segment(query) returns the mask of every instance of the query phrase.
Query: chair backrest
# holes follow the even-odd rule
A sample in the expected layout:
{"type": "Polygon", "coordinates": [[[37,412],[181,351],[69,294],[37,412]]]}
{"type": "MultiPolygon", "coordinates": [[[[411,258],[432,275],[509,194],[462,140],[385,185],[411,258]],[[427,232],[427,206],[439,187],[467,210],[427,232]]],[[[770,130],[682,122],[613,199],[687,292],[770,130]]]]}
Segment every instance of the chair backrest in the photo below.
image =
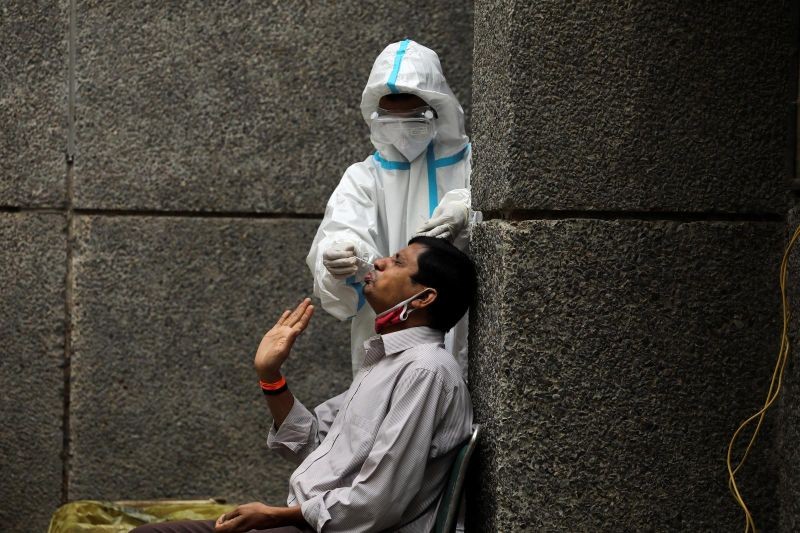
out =
{"type": "Polygon", "coordinates": [[[455,529],[465,481],[470,459],[476,446],[480,428],[480,424],[475,424],[470,438],[462,445],[457,454],[448,479],[437,513],[433,533],[452,533],[455,529]]]}

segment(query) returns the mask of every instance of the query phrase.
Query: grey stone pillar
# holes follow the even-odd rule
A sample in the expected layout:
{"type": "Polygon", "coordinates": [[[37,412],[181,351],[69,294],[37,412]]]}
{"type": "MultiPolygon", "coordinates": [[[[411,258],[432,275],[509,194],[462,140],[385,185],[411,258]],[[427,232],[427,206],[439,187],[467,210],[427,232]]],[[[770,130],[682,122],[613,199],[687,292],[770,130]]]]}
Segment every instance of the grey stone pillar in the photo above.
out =
{"type": "Polygon", "coordinates": [[[0,434],[0,470],[3,474],[0,484],[0,519],[8,531],[45,531],[50,514],[60,503],[62,491],[62,464],[64,392],[62,367],[64,350],[64,217],[58,214],[0,213],[0,367],[0,415],[3,419],[0,434]]]}
{"type": "Polygon", "coordinates": [[[0,473],[0,529],[17,532],[46,530],[50,514],[60,504],[62,496],[64,395],[66,226],[63,210],[66,178],[64,131],[66,115],[66,21],[64,7],[59,2],[11,0],[0,5],[0,184],[0,389],[0,473]]]}
{"type": "MultiPolygon", "coordinates": [[[[790,258],[788,274],[787,295],[791,318],[789,331],[790,347],[788,362],[784,375],[783,386],[777,407],[777,437],[775,445],[775,457],[781,467],[778,471],[779,487],[778,497],[779,505],[780,533],[787,533],[800,530],[800,502],[797,497],[800,487],[800,449],[797,445],[800,434],[800,368],[797,361],[800,325],[800,252],[800,241],[794,245],[790,258]]],[[[796,207],[789,212],[786,239],[788,240],[800,224],[800,210],[796,207]]]]}
{"type": "MultiPolygon", "coordinates": [[[[484,1],[476,3],[474,73],[474,203],[486,216],[472,238],[481,280],[479,302],[473,312],[470,381],[478,421],[486,427],[470,496],[471,524],[481,531],[731,531],[744,522],[726,488],[725,451],[734,428],[763,402],[779,342],[777,273],[783,244],[791,155],[792,50],[796,21],[785,4],[708,3],[484,1]]],[[[741,478],[741,487],[761,529],[771,531],[777,528],[776,473],[769,456],[769,427],[741,478]]]]}

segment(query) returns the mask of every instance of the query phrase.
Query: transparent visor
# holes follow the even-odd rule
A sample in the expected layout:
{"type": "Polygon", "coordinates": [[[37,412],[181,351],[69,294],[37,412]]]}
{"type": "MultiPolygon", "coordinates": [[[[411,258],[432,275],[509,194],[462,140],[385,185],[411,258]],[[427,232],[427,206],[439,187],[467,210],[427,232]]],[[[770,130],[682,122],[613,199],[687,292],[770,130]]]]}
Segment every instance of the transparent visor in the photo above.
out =
{"type": "Polygon", "coordinates": [[[435,112],[428,106],[405,112],[397,112],[385,110],[380,108],[371,114],[371,134],[373,139],[378,142],[392,144],[400,138],[404,138],[410,141],[418,141],[423,142],[431,139],[435,134],[435,112]]]}

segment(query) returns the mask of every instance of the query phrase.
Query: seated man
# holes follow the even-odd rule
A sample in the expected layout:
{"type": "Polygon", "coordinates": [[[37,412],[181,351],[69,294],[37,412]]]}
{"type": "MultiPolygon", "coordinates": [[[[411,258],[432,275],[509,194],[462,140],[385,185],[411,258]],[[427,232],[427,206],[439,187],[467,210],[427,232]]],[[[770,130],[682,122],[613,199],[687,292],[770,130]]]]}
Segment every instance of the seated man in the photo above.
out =
{"type": "Polygon", "coordinates": [[[141,526],[135,532],[242,532],[254,530],[347,532],[370,531],[431,532],[447,476],[460,444],[471,434],[472,407],[459,364],[443,345],[444,333],[454,326],[470,305],[476,288],[475,270],[470,258],[445,240],[418,236],[393,257],[379,259],[365,279],[364,296],[377,315],[375,326],[378,334],[365,342],[366,359],[347,391],[318,406],[312,413],[292,396],[280,371],[297,337],[307,326],[314,311],[309,298],[284,313],[259,344],[254,363],[274,422],[268,438],[268,446],[299,465],[291,476],[287,507],[273,507],[257,502],[242,505],[215,521],[178,522],[141,526]]]}

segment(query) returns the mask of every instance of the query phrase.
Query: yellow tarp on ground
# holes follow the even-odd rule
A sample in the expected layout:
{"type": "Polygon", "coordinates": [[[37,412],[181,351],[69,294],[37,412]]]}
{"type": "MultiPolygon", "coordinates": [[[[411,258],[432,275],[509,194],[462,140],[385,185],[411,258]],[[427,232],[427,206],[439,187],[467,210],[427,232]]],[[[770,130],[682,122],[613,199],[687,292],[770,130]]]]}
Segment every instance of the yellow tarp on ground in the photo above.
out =
{"type": "Polygon", "coordinates": [[[161,500],[139,501],[119,501],[113,502],[86,500],[80,500],[63,505],[54,513],[47,533],[83,533],[87,532],[108,533],[126,533],[135,527],[142,524],[177,520],[203,520],[216,519],[222,514],[233,509],[235,505],[225,504],[215,500],[161,500]]]}

